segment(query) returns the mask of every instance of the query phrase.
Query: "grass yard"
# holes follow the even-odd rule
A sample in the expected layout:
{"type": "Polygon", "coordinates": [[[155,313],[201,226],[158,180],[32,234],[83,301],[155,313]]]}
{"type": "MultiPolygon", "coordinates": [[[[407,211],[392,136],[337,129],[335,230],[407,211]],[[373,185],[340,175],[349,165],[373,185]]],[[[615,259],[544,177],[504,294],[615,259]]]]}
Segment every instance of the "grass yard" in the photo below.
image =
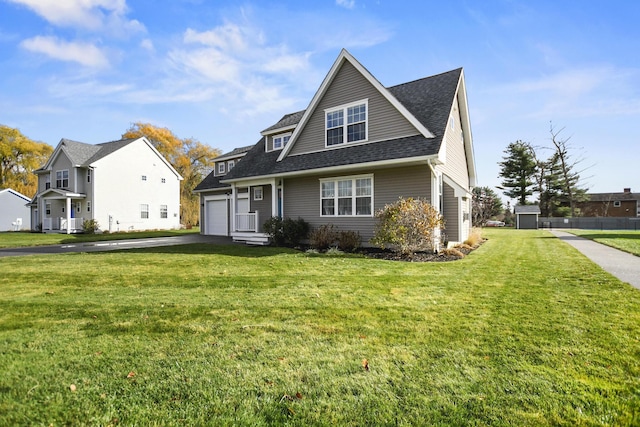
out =
{"type": "Polygon", "coordinates": [[[572,229],[566,231],[579,236],[631,253],[640,257],[640,231],[620,230],[576,230],[572,229]]]}
{"type": "Polygon", "coordinates": [[[113,240],[138,239],[142,239],[156,237],[165,237],[178,236],[187,233],[199,233],[199,228],[194,228],[189,230],[170,230],[150,231],[124,232],[101,234],[69,234],[47,233],[15,232],[0,232],[0,248],[22,247],[76,243],[113,240]]]}
{"type": "Polygon", "coordinates": [[[544,231],[486,230],[487,242],[463,260],[449,263],[411,263],[375,260],[352,256],[309,255],[284,249],[237,246],[192,245],[113,252],[1,258],[0,268],[0,425],[404,425],[581,426],[640,425],[640,292],[605,273],[572,248],[544,231]]]}

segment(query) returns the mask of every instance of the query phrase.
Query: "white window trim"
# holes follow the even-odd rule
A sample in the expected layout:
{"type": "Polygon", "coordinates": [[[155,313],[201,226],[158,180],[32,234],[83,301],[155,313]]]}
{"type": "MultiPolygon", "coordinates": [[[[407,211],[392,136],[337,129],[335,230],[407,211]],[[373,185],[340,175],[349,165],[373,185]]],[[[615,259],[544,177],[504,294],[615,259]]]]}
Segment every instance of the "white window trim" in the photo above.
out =
{"type": "MultiPolygon", "coordinates": [[[[285,133],[274,135],[272,138],[272,147],[273,151],[280,150],[281,150],[287,145],[288,141],[284,143],[284,138],[287,137],[291,138],[292,132],[287,132],[289,133],[285,133]],[[276,147],[276,139],[280,139],[282,144],[278,147],[276,147]]],[[[326,140],[326,135],[325,138],[326,140]]]]}
{"type": "Polygon", "coordinates": [[[263,200],[263,194],[264,196],[263,187],[261,186],[257,187],[254,187],[253,190],[253,200],[257,201],[262,200],[263,200]]]}
{"type": "Polygon", "coordinates": [[[56,188],[69,188],[70,184],[69,180],[70,178],[69,171],[68,169],[65,169],[61,170],[57,170],[56,173],[56,188]],[[62,173],[62,178],[60,179],[61,183],[62,184],[64,184],[65,179],[64,178],[64,172],[68,173],[67,174],[67,179],[66,177],[67,184],[66,186],[62,185],[58,186],[58,173],[62,173]]]}
{"type": "Polygon", "coordinates": [[[325,109],[323,117],[323,124],[325,144],[325,148],[330,148],[341,147],[350,144],[364,143],[369,141],[369,113],[368,98],[334,107],[325,109]],[[348,108],[359,105],[365,104],[366,113],[365,114],[365,139],[348,142],[348,108]],[[327,114],[339,110],[343,110],[343,142],[338,144],[328,145],[327,136],[327,114]]]}
{"type": "Polygon", "coordinates": [[[143,219],[150,219],[150,215],[149,204],[140,204],[140,218],[143,219]],[[142,214],[146,212],[147,215],[146,218],[142,214]],[[145,209],[143,211],[143,208],[147,208],[145,209]]]}
{"type": "Polygon", "coordinates": [[[168,205],[160,205],[160,218],[163,219],[167,219],[168,217],[168,205]]]}
{"type": "Polygon", "coordinates": [[[325,178],[319,180],[319,196],[320,204],[319,208],[320,212],[320,217],[360,218],[365,217],[374,217],[374,208],[375,204],[374,197],[375,193],[374,186],[374,174],[366,174],[364,175],[342,176],[337,177],[325,178]],[[355,183],[357,179],[371,179],[371,195],[369,196],[371,200],[371,214],[359,215],[354,213],[356,209],[356,198],[357,200],[355,183]],[[338,194],[337,181],[352,180],[352,193],[351,197],[352,201],[352,215],[338,215],[338,194]],[[323,198],[322,195],[322,184],[326,182],[335,182],[333,201],[334,199],[334,215],[327,215],[323,214],[322,203],[323,198]]]}
{"type": "Polygon", "coordinates": [[[142,181],[147,181],[147,177],[146,175],[142,175],[141,178],[142,181]]]}
{"type": "Polygon", "coordinates": [[[227,170],[230,171],[235,167],[235,162],[234,160],[230,160],[229,162],[228,160],[227,170]]]}
{"type": "Polygon", "coordinates": [[[621,207],[621,202],[619,201],[614,201],[613,203],[613,207],[621,207]]]}
{"type": "Polygon", "coordinates": [[[226,166],[225,162],[219,162],[218,165],[217,172],[218,170],[218,175],[221,175],[226,173],[226,171],[225,166],[226,166]]]}

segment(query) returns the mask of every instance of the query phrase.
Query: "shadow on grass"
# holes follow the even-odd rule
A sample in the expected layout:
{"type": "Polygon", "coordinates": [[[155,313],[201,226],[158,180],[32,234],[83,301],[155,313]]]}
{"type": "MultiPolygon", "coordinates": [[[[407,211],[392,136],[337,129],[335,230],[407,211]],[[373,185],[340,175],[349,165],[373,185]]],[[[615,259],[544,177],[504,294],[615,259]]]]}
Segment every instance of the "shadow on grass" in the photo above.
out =
{"type": "Polygon", "coordinates": [[[107,252],[93,252],[90,254],[98,256],[105,253],[121,253],[132,254],[136,253],[143,254],[170,254],[193,255],[220,255],[249,258],[255,258],[270,257],[285,254],[301,253],[293,249],[279,247],[263,246],[255,247],[242,244],[223,244],[201,243],[190,244],[152,247],[144,248],[136,248],[112,250],[107,252]]]}

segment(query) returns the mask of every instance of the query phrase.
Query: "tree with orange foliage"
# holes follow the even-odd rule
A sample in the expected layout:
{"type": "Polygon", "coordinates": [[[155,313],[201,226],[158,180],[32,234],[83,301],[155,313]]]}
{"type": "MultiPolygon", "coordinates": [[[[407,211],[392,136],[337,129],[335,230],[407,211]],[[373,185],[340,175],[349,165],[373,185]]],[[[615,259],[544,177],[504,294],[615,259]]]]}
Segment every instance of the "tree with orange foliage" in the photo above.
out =
{"type": "Polygon", "coordinates": [[[32,172],[44,164],[53,151],[53,147],[45,143],[34,141],[24,135],[17,129],[9,127],[4,125],[0,125],[0,189],[10,188],[29,197],[33,197],[37,191],[37,176],[32,172]]]}
{"type": "Polygon", "coordinates": [[[210,171],[214,164],[213,159],[221,154],[220,150],[206,145],[193,138],[181,139],[170,130],[166,128],[161,128],[148,123],[135,122],[121,137],[130,138],[146,137],[154,146],[180,174],[183,178],[180,197],[181,207],[181,222],[188,226],[197,225],[199,220],[199,197],[193,194],[194,189],[210,171]]]}

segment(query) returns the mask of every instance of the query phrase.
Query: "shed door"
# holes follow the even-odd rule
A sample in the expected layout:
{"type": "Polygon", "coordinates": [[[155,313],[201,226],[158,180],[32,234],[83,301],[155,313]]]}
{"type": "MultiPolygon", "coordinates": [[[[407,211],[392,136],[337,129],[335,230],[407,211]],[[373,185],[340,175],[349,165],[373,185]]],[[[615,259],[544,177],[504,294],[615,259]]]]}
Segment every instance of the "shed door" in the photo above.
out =
{"type": "Polygon", "coordinates": [[[205,210],[206,212],[206,230],[205,234],[210,235],[220,235],[224,236],[228,235],[228,221],[227,200],[211,200],[206,202],[205,210]]]}

